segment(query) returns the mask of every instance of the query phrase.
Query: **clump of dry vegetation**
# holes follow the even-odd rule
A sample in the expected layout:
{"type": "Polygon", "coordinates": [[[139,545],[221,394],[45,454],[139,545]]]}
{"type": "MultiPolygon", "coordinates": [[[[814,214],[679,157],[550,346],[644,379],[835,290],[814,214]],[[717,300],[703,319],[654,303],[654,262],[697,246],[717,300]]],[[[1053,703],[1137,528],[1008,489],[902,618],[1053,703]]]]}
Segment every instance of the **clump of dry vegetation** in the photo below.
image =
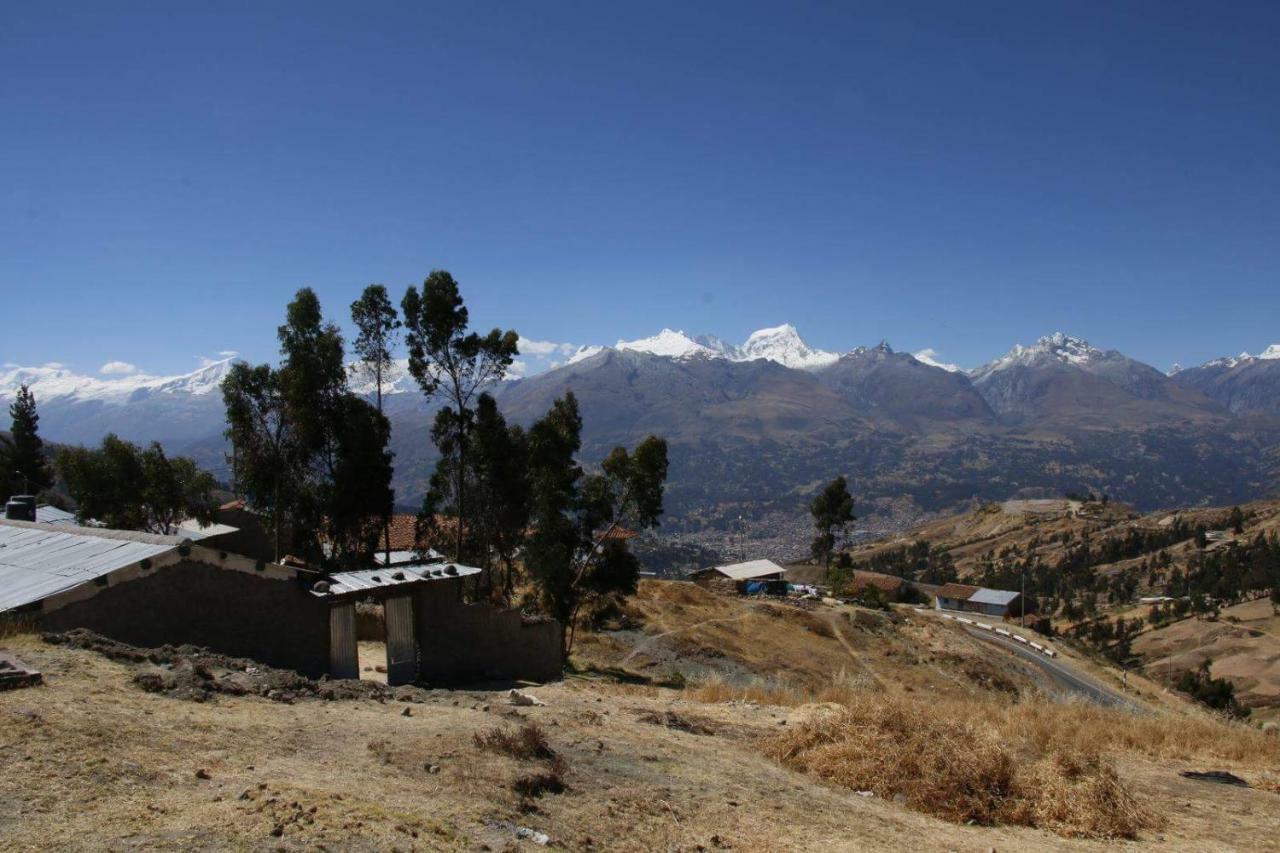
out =
{"type": "Polygon", "coordinates": [[[520,760],[554,760],[558,755],[551,747],[542,728],[535,723],[529,723],[512,732],[496,727],[484,733],[476,733],[473,738],[476,746],[483,750],[505,755],[520,760]]]}
{"type": "Polygon", "coordinates": [[[987,824],[1006,823],[1047,828],[1063,835],[1099,838],[1133,838],[1139,830],[1156,825],[1155,817],[1123,783],[1099,751],[1082,749],[1074,741],[1044,751],[989,723],[989,717],[964,712],[976,709],[954,704],[925,703],[897,697],[857,696],[804,722],[768,744],[766,754],[787,766],[856,790],[869,790],[882,797],[898,799],[913,809],[956,822],[987,824]]]}
{"type": "Polygon", "coordinates": [[[546,770],[533,772],[517,777],[511,784],[512,788],[526,803],[547,793],[562,794],[568,789],[564,779],[568,766],[564,758],[551,747],[543,729],[535,723],[529,723],[512,732],[498,728],[474,735],[474,743],[481,749],[510,757],[520,761],[544,761],[548,764],[546,770]]]}

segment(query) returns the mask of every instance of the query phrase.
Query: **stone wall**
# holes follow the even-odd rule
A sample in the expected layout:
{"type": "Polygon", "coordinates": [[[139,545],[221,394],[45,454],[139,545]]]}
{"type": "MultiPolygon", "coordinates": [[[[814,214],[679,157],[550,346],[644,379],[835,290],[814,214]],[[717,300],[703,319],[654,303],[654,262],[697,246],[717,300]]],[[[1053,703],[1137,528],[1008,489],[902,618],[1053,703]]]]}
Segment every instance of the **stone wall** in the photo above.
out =
{"type": "Polygon", "coordinates": [[[226,568],[188,558],[142,572],[126,582],[109,584],[92,595],[41,615],[40,622],[46,629],[57,631],[81,627],[139,647],[188,644],[203,646],[224,654],[250,658],[272,666],[293,669],[315,677],[328,673],[329,629],[329,604],[314,597],[297,581],[226,568]]]}
{"type": "Polygon", "coordinates": [[[547,681],[561,678],[562,671],[560,626],[555,620],[526,624],[518,610],[496,608],[486,603],[466,604],[461,601],[461,579],[436,580],[420,586],[415,595],[415,608],[419,642],[420,678],[428,682],[451,682],[481,680],[514,680],[547,681]]]}

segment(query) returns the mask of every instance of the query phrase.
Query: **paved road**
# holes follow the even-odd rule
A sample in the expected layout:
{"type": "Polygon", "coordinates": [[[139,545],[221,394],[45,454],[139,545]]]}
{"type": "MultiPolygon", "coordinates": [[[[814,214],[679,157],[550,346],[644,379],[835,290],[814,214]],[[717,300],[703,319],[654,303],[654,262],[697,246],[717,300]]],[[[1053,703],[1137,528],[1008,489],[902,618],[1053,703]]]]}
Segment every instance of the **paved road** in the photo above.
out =
{"type": "Polygon", "coordinates": [[[1019,643],[989,632],[965,627],[970,636],[1000,646],[1037,665],[1058,685],[1069,692],[1079,695],[1099,705],[1142,713],[1142,708],[1119,694],[1074,670],[1058,660],[1051,659],[1019,643]]]}

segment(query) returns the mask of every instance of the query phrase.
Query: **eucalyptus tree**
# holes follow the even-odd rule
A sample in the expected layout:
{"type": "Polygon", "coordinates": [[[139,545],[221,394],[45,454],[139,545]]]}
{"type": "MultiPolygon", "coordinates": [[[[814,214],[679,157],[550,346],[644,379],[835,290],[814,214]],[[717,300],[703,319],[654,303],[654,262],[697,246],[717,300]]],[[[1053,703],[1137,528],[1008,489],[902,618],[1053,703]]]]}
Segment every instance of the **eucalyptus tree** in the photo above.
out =
{"type": "Polygon", "coordinates": [[[854,501],[848,490],[848,486],[845,477],[839,476],[829,483],[811,504],[810,509],[818,534],[812,542],[811,551],[814,558],[824,561],[827,573],[829,572],[831,557],[836,545],[836,532],[844,533],[849,523],[855,520],[853,511],[854,501]]]}
{"type": "Polygon", "coordinates": [[[619,529],[641,530],[656,527],[663,512],[663,496],[668,467],[667,441],[650,435],[629,452],[621,447],[615,448],[602,463],[600,473],[586,474],[576,458],[581,446],[582,421],[576,397],[571,392],[554,402],[550,411],[530,428],[528,437],[531,498],[531,529],[523,550],[525,565],[537,586],[544,609],[561,623],[562,652],[566,659],[572,649],[576,624],[583,606],[612,594],[635,592],[640,566],[619,529]]]}
{"type": "MultiPolygon", "coordinates": [[[[357,371],[374,386],[377,413],[383,415],[383,389],[385,384],[395,379],[395,364],[393,352],[402,324],[384,286],[380,284],[369,284],[359,299],[351,303],[351,316],[358,333],[352,347],[360,358],[357,371]]],[[[390,528],[391,512],[389,508],[383,523],[384,546],[388,564],[390,561],[390,528]]]]}
{"type": "MultiPolygon", "coordinates": [[[[438,270],[431,272],[420,289],[409,287],[401,303],[409,355],[409,370],[427,399],[442,398],[446,405],[437,412],[432,435],[442,455],[441,467],[448,477],[439,484],[449,490],[448,496],[439,495],[435,505],[446,503],[454,510],[454,559],[462,560],[469,516],[467,501],[468,452],[475,421],[473,408],[478,394],[487,386],[502,380],[518,352],[516,331],[495,329],[484,335],[469,330],[469,314],[453,277],[447,271],[438,270]]],[[[435,514],[425,502],[419,525],[435,525],[435,514]]]]}

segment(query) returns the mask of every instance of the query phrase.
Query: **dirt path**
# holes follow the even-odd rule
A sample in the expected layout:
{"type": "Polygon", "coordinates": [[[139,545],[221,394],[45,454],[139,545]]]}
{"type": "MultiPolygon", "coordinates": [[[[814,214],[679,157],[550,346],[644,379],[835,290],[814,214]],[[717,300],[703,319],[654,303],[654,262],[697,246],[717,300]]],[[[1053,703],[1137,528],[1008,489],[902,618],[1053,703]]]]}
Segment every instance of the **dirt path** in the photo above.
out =
{"type": "Polygon", "coordinates": [[[845,637],[840,629],[840,614],[832,613],[828,615],[827,620],[833,632],[835,638],[853,661],[866,672],[877,685],[883,689],[887,686],[880,677],[866,662],[862,656],[845,637]]]}

